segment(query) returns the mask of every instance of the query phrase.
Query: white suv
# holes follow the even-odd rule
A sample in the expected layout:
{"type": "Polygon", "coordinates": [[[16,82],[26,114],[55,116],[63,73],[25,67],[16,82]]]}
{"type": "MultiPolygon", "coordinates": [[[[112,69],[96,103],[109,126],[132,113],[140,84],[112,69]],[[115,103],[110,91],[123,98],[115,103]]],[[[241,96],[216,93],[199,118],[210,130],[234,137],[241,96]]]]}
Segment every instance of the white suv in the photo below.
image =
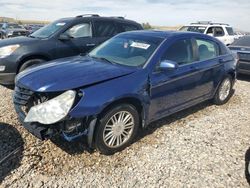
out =
{"type": "Polygon", "coordinates": [[[204,22],[199,22],[195,23],[191,23],[190,25],[184,26],[179,29],[181,31],[186,31],[197,32],[205,34],[216,37],[218,39],[223,42],[227,46],[233,43],[236,38],[234,34],[233,28],[227,24],[220,23],[204,22]]]}

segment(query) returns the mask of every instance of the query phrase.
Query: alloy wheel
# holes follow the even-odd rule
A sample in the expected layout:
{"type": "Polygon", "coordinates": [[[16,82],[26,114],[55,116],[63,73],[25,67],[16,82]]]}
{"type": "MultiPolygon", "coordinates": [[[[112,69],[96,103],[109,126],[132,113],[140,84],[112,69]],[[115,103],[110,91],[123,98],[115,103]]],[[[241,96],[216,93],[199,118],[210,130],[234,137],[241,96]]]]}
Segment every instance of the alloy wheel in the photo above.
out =
{"type": "Polygon", "coordinates": [[[133,115],[130,112],[126,111],[120,111],[113,115],[107,122],[104,128],[103,135],[103,137],[105,145],[111,148],[117,148],[121,146],[127,142],[130,138],[134,130],[134,128],[135,124],[133,115]]]}
{"type": "Polygon", "coordinates": [[[222,101],[226,100],[228,97],[230,93],[231,87],[231,82],[229,78],[227,78],[222,82],[219,92],[219,99],[222,101]]]}

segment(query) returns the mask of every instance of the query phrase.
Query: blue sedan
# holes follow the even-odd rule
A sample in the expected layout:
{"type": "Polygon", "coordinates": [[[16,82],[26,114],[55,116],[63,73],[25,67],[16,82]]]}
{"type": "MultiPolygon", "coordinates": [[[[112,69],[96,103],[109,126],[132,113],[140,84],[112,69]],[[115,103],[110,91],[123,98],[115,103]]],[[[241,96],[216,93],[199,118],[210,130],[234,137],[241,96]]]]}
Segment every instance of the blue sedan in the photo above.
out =
{"type": "Polygon", "coordinates": [[[236,60],[228,48],[215,38],[197,33],[152,31],[135,31],[120,34],[103,43],[85,56],[79,56],[56,60],[44,65],[34,67],[19,74],[16,80],[15,92],[13,97],[16,111],[24,127],[37,137],[41,139],[47,139],[52,137],[56,134],[62,135],[68,142],[82,136],[86,136],[89,146],[97,148],[102,153],[108,155],[122,150],[133,142],[140,128],[144,128],[152,122],[174,113],[180,111],[207,100],[213,100],[215,104],[220,105],[224,104],[231,98],[236,75],[235,71],[236,60]]]}

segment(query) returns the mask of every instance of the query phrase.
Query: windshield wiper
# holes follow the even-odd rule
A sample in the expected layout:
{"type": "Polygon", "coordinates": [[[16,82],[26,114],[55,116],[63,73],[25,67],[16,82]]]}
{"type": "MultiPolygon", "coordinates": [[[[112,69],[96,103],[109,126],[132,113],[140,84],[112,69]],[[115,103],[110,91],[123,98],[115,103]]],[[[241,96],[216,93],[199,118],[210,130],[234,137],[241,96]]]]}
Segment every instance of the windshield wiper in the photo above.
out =
{"type": "Polygon", "coordinates": [[[109,63],[114,64],[116,64],[114,62],[107,59],[107,58],[102,57],[98,58],[109,63]]]}
{"type": "Polygon", "coordinates": [[[107,62],[111,64],[117,64],[115,62],[111,61],[104,57],[103,57],[89,56],[88,54],[89,57],[101,60],[107,62]]]}

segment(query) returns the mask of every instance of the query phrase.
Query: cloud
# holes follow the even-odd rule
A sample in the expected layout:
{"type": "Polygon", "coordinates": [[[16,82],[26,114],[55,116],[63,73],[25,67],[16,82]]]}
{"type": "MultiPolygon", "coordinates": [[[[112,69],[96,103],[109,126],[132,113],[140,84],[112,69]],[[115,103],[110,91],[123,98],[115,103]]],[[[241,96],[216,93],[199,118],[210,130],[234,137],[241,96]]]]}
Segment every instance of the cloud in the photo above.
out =
{"type": "Polygon", "coordinates": [[[136,20],[138,22],[148,22],[153,25],[163,25],[170,26],[181,25],[200,20],[205,20],[217,22],[224,22],[232,25],[237,28],[250,31],[250,19],[249,15],[250,5],[250,0],[240,0],[236,1],[230,0],[183,0],[129,0],[125,1],[119,0],[81,0],[83,1],[75,0],[55,0],[51,1],[45,0],[41,1],[27,0],[0,0],[1,7],[0,8],[0,12],[1,16],[5,16],[24,19],[54,20],[63,17],[73,16],[88,13],[97,13],[106,16],[125,16],[130,19],[136,20]]]}

